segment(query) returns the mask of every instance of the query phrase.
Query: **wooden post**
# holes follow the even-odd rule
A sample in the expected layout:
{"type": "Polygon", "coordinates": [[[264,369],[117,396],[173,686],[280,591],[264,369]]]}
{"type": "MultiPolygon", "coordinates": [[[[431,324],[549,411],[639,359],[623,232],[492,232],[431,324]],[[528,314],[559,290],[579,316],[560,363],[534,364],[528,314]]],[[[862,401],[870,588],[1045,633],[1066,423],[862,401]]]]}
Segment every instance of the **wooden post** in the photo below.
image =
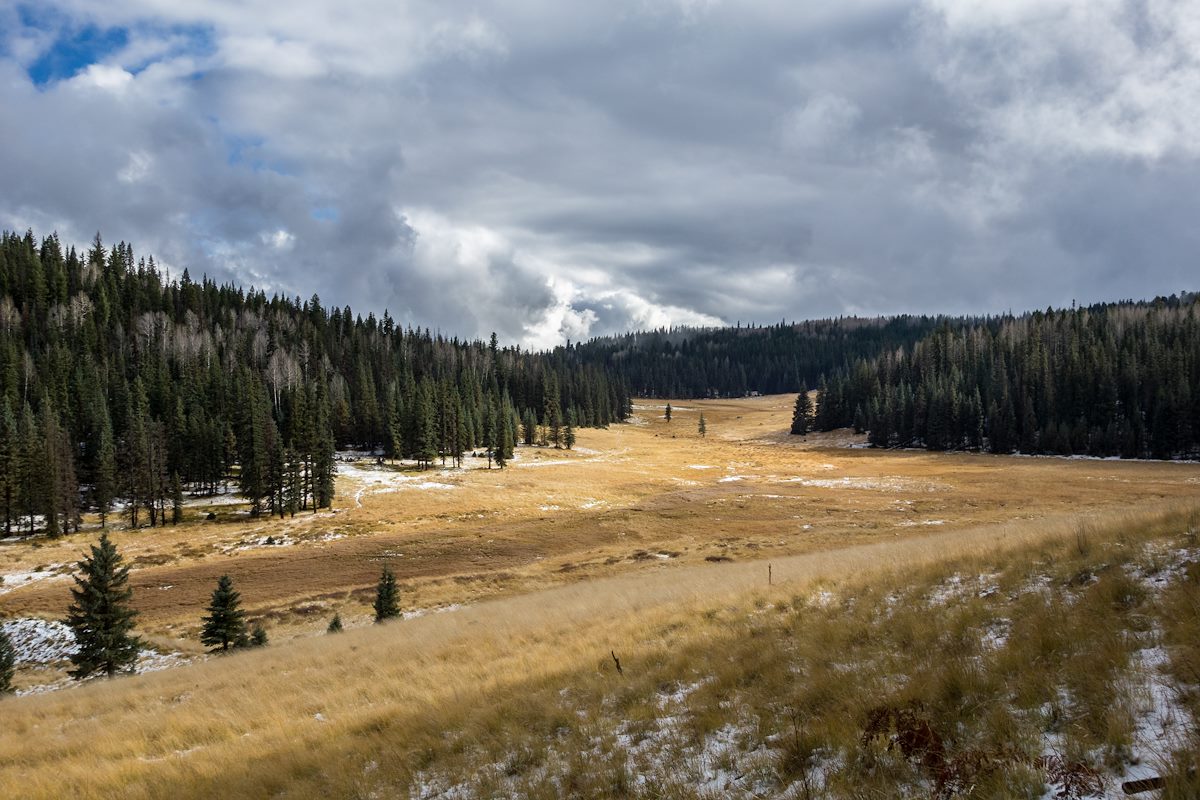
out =
{"type": "Polygon", "coordinates": [[[768,582],[769,586],[774,584],[773,583],[772,565],[770,562],[768,565],[768,582]]]}
{"type": "Polygon", "coordinates": [[[1165,788],[1166,781],[1159,776],[1150,778],[1126,782],[1122,784],[1122,788],[1125,794],[1130,795],[1165,788]]]}

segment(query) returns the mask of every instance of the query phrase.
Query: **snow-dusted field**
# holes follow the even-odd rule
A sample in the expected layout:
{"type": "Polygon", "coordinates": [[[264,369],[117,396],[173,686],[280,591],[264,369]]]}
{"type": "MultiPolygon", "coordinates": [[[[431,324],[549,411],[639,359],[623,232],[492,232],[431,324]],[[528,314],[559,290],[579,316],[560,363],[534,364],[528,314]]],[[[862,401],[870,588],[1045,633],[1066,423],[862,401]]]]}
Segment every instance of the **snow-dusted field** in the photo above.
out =
{"type": "MultiPolygon", "coordinates": [[[[73,631],[64,622],[34,618],[18,618],[0,622],[0,627],[13,643],[15,654],[15,665],[19,668],[32,668],[35,674],[47,671],[51,668],[66,666],[69,658],[79,650],[73,631]]],[[[134,671],[140,673],[157,671],[185,664],[194,659],[177,652],[162,653],[151,649],[141,649],[134,671]]],[[[71,679],[57,677],[21,690],[18,694],[33,694],[65,688],[75,684],[71,679]]]]}
{"type": "Polygon", "coordinates": [[[0,575],[0,595],[37,582],[62,577],[67,568],[65,564],[47,564],[41,568],[30,571],[16,571],[0,575]]]}

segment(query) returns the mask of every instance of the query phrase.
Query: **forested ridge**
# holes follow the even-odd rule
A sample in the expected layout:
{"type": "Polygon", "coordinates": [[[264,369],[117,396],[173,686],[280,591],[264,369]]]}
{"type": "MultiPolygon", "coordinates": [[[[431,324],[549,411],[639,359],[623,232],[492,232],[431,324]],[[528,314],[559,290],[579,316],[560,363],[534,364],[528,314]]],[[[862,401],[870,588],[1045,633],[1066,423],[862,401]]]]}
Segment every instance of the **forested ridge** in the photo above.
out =
{"type": "Polygon", "coordinates": [[[841,318],[771,325],[716,328],[677,328],[596,338],[573,348],[582,360],[620,372],[634,396],[695,398],[716,397],[739,397],[754,392],[765,394],[795,392],[805,385],[814,387],[820,378],[860,359],[872,358],[880,353],[911,345],[944,324],[956,329],[973,323],[972,319],[923,316],[901,316],[886,318],[841,318]]]}
{"type": "Polygon", "coordinates": [[[152,258],[135,259],[132,246],[122,242],[107,248],[98,234],[87,251],[63,246],[56,234],[37,240],[32,232],[0,235],[0,505],[5,531],[43,529],[51,535],[79,527],[81,511],[107,513],[121,507],[132,526],[178,520],[183,492],[215,493],[232,480],[257,512],[281,515],[328,506],[333,498],[336,448],[381,448],[388,456],[414,459],[421,465],[459,461],[466,450],[485,448],[503,463],[518,440],[568,444],[573,426],[603,426],[629,414],[629,394],[619,376],[562,348],[544,355],[477,341],[464,341],[399,326],[386,312],[381,319],[323,306],[318,297],[303,301],[183,275],[168,282],[152,258]]]}
{"type": "Polygon", "coordinates": [[[943,325],[915,344],[884,352],[836,371],[820,385],[815,427],[822,430],[854,425],[876,446],[922,446],[931,450],[986,449],[996,453],[1039,453],[1166,458],[1200,455],[1200,295],[1192,293],[1144,302],[1123,302],[986,319],[965,329],[943,325]]]}

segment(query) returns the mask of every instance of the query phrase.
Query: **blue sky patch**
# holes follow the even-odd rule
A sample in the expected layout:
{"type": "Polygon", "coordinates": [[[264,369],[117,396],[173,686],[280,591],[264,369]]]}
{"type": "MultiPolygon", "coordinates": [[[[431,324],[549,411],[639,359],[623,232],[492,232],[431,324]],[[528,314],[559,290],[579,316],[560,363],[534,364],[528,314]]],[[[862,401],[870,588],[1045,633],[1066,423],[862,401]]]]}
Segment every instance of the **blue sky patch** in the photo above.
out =
{"type": "Polygon", "coordinates": [[[34,84],[40,87],[52,82],[72,77],[87,67],[102,60],[107,56],[125,46],[128,41],[128,31],[124,28],[101,29],[92,25],[75,29],[64,29],[51,47],[29,66],[28,73],[34,84]]]}

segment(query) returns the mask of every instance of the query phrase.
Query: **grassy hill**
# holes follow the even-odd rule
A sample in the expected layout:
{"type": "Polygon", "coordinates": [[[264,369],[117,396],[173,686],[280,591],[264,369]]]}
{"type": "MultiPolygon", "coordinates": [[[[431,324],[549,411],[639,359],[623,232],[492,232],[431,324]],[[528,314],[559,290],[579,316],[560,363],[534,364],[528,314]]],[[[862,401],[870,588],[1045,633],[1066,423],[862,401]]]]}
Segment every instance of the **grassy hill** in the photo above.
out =
{"type": "Polygon", "coordinates": [[[1116,797],[1121,779],[1168,775],[1167,797],[1196,797],[1197,683],[1200,667],[1200,511],[1177,500],[1171,509],[1055,522],[1038,521],[905,538],[774,560],[768,586],[765,562],[743,562],[630,574],[484,603],[460,611],[315,638],[159,673],[4,701],[6,732],[0,741],[0,794],[29,796],[532,797],[835,797],[960,796],[993,797],[1084,796],[1095,788],[1116,797]]]}

